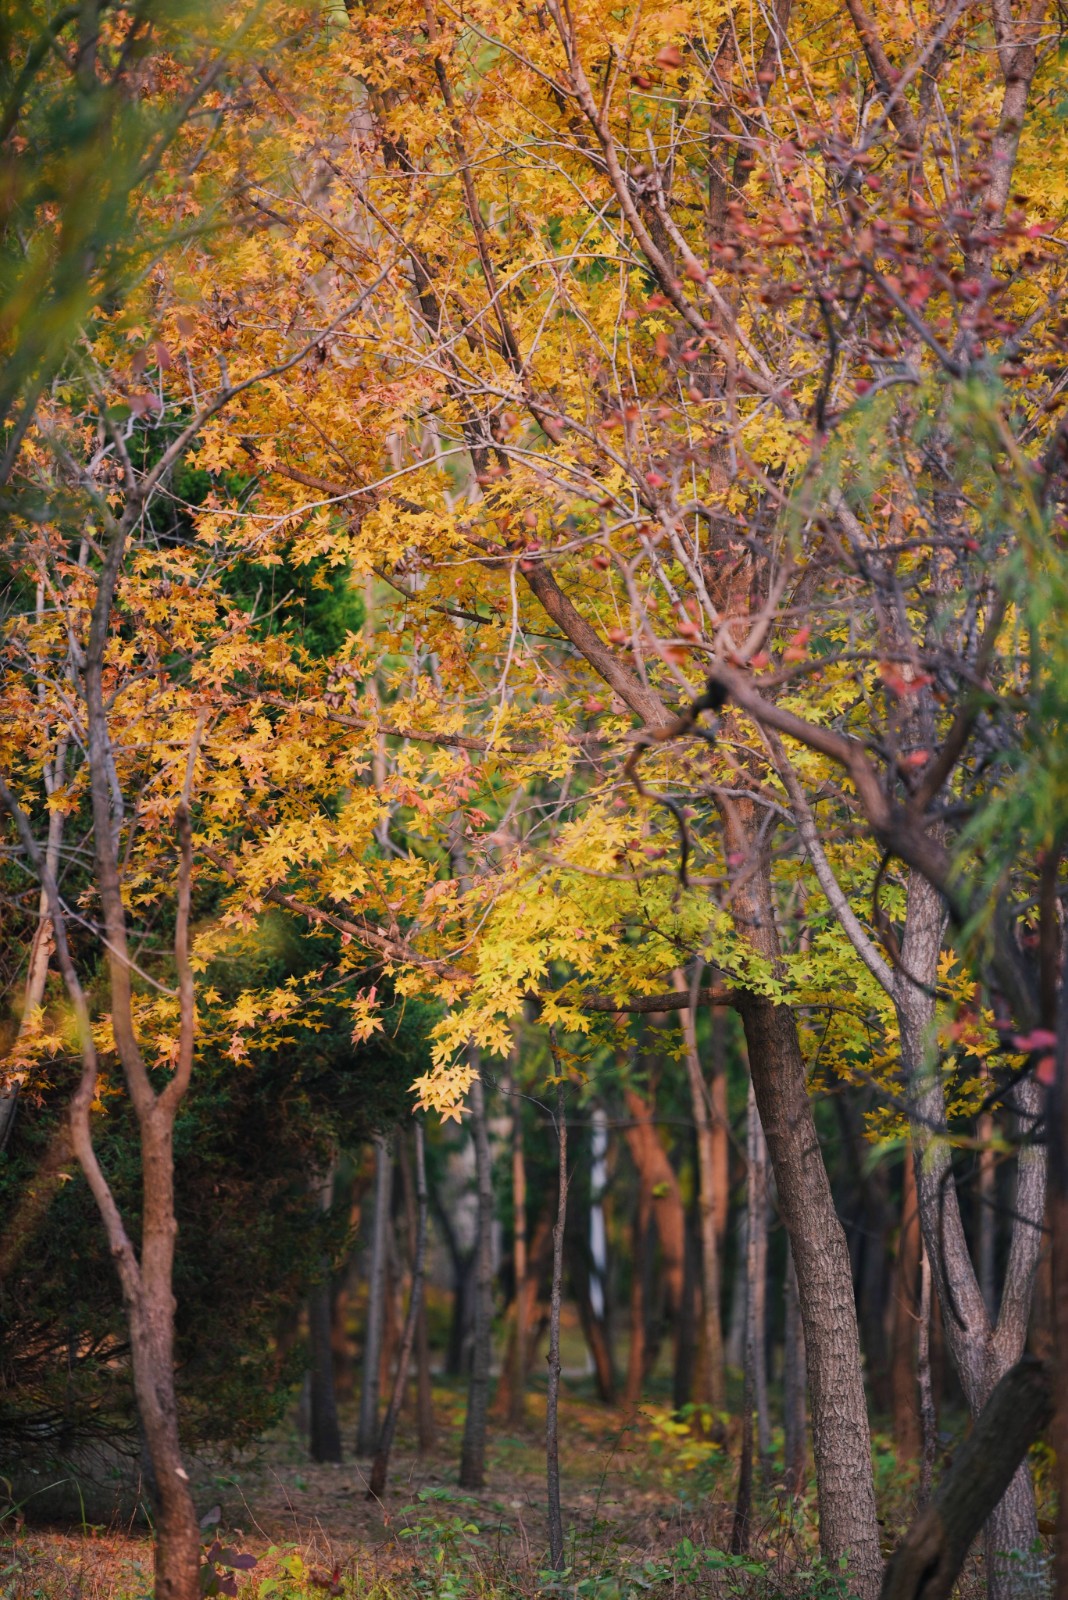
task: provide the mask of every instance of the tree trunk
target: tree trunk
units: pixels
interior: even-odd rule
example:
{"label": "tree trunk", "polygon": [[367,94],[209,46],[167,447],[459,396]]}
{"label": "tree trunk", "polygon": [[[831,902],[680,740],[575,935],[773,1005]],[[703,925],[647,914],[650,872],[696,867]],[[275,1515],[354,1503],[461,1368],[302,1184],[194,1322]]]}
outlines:
{"label": "tree trunk", "polygon": [[709,1060],[709,1104],[711,1115],[712,1200],[721,1292],[722,1288],[728,1232],[731,1179],[730,1174],[730,1133],[727,1072],[727,1012],[721,1007],[713,1007],[710,1012],[711,1034]]}
{"label": "tree trunk", "polygon": [[[416,1413],[418,1447],[420,1454],[425,1454],[433,1447],[436,1433],[433,1406],[426,1299],[425,1265],[416,1314],[415,1343],[417,1382]],[[415,1272],[419,1238],[419,1200],[405,1143],[399,1149],[406,1218],[406,1225],[413,1277]],[[421,1124],[416,1124],[419,1136],[412,1138],[416,1146],[417,1163],[422,1162],[423,1199],[427,1201],[427,1217],[424,1227],[429,1240],[429,1206],[426,1193],[425,1151]]]}
{"label": "tree trunk", "polygon": [[[493,1212],[492,1165],[487,1128],[484,1085],[481,1076],[477,1076],[471,1086],[470,1097],[471,1122],[475,1148],[478,1203],[478,1226],[476,1252],[474,1342],[458,1483],[463,1489],[482,1489],[485,1479],[485,1454],[492,1348],[493,1282],[492,1234]],[[476,1069],[480,1065],[477,1056],[472,1052]]]}
{"label": "tree trunk", "polygon": [[668,1311],[677,1320],[682,1305],[685,1268],[685,1213],[676,1176],[653,1123],[651,1108],[635,1090],[628,1088],[625,1092],[626,1107],[631,1120],[625,1131],[628,1147],[648,1196],[658,1235]]}
{"label": "tree trunk", "polygon": [[783,1393],[785,1486],[788,1494],[794,1498],[803,1492],[805,1480],[806,1440],[805,1351],[796,1275],[792,1255],[787,1244],[787,1255],[784,1292],[785,1299]]}
{"label": "tree trunk", "polygon": [[[979,1144],[976,1200],[977,1274],[981,1293],[988,1317],[992,1324],[996,1319],[998,1310],[996,1272],[996,1175],[993,1142],[995,1132],[994,1119],[991,1111],[986,1111],[977,1118],[976,1135]],[[980,1077],[989,1081],[989,1071],[985,1063]]]}
{"label": "tree trunk", "polygon": [[[705,1400],[716,1413],[724,1408],[726,1392],[721,1309],[721,1262],[717,1207],[720,1193],[726,1194],[726,1171],[717,1172],[717,1153],[723,1168],[726,1163],[726,1129],[721,1140],[722,1149],[718,1153],[711,1096],[705,1082],[699,1057],[694,1012],[688,1007],[680,1013],[691,1102],[695,1124],[699,1186],[699,1227],[702,1292],[702,1329],[704,1348]],[[674,980],[676,989],[682,992],[689,988],[684,974],[676,969]]]}
{"label": "tree trunk", "polygon": [[695,1213],[698,1197],[694,1195],[695,1206],[686,1218],[684,1278],[682,1303],[677,1320],[673,1375],[673,1408],[676,1415],[693,1402],[695,1365],[698,1348],[699,1322],[696,1314],[699,1291],[699,1225]]}
{"label": "tree trunk", "polygon": [[1049,1216],[1051,1231],[1051,1313],[1056,1402],[1051,1434],[1056,1460],[1058,1503],[1054,1575],[1056,1600],[1068,1598],[1068,1003],[1068,993],[1063,979],[1058,998],[1058,1039],[1054,1082],[1049,1098],[1051,1173]]}
{"label": "tree trunk", "polygon": [[933,1503],[916,1520],[887,1567],[881,1600],[948,1600],[974,1538],[1016,1481],[1028,1450],[1054,1413],[1050,1373],[1033,1357],[1024,1357],[998,1382],[969,1437],[962,1443]]}
{"label": "tree trunk", "polygon": [[646,1286],[651,1251],[652,1201],[646,1185],[639,1174],[638,1190],[632,1240],[631,1284],[629,1309],[630,1341],[624,1399],[630,1409],[639,1405],[646,1371],[647,1344],[646,1337]]}
{"label": "tree trunk", "polygon": [[512,1167],[514,1228],[513,1235],[513,1268],[515,1281],[514,1332],[511,1354],[511,1382],[507,1417],[511,1426],[521,1426],[525,1418],[526,1396],[528,1296],[526,1290],[528,1270],[527,1255],[527,1191],[522,1119],[522,1101],[517,1095],[513,1102],[512,1125]]}
{"label": "tree trunk", "polygon": [[325,1277],[310,1289],[308,1297],[308,1318],[310,1365],[309,1380],[309,1452],[313,1460],[319,1462],[341,1462],[343,1458],[335,1392],[331,1335],[332,1325],[328,1266],[325,1257],[320,1265]]}
{"label": "tree trunk", "polygon": [[743,1368],[745,1359],[748,1228],[748,1207],[743,1204],[738,1208],[735,1224],[735,1256],[731,1295],[731,1306],[727,1337],[725,1343],[725,1362],[734,1372]]}
{"label": "tree trunk", "polygon": [[567,1127],[564,1085],[559,1062],[555,1062],[558,1077],[556,1087],[556,1124],[558,1144],[558,1192],[557,1215],[553,1233],[553,1259],[550,1304],[547,1404],[546,1413],[547,1506],[551,1569],[560,1573],[564,1565],[564,1537],[560,1487],[558,1410],[561,1372],[560,1347],[560,1327],[568,1182],[567,1161]]}
{"label": "tree trunk", "polygon": [[581,1225],[581,1220],[576,1219],[577,1225],[569,1225],[567,1233],[568,1260],[571,1286],[577,1305],[584,1337],[592,1360],[598,1397],[606,1404],[615,1404],[615,1376],[611,1350],[603,1317],[604,1297],[598,1301],[601,1314],[595,1309],[594,1291],[599,1285],[592,1266],[589,1239]]}
{"label": "tree trunk", "polygon": [[766,1488],[770,1480],[770,1423],[767,1362],[767,1315],[768,1227],[767,1149],[757,1110],[753,1088],[750,1082],[747,1107],[747,1210],[749,1221],[747,1236],[747,1285],[746,1368],[750,1377],[757,1422],[757,1438],[762,1482]]}
{"label": "tree trunk", "polygon": [[[790,1009],[752,991],[739,996],[755,1095],[775,1177],[778,1205],[794,1254],[804,1327],[820,1517],[820,1548],[829,1566],[846,1557],[860,1600],[871,1600],[878,1592],[882,1571],[861,1353],[848,1252],[820,1150],[794,1016]],[[735,881],[732,907],[735,924],[757,951],[774,963],[780,957],[766,847],[760,840],[750,803],[733,800],[722,812],[728,853],[739,855],[746,865]]]}
{"label": "tree trunk", "polygon": [[[538,1305],[541,1286],[550,1268],[552,1244],[552,1221],[547,1212],[542,1210],[535,1226],[529,1247],[526,1278],[523,1290],[523,1323],[526,1330],[525,1361],[520,1377],[524,1384],[529,1373],[535,1352],[534,1348],[543,1330],[545,1320],[538,1317]],[[509,1391],[515,1369],[515,1320],[513,1316],[506,1359],[503,1364],[494,1405],[495,1414],[505,1417],[510,1416],[512,1403]]]}
{"label": "tree trunk", "polygon": [[396,1372],[391,1397],[383,1423],[370,1478],[367,1498],[379,1498],[385,1491],[388,1475],[390,1457],[398,1421],[404,1398],[423,1294],[427,1235],[427,1219],[428,1205],[422,1123],[417,1121],[414,1126],[415,1162],[415,1177],[417,1216],[409,1302],[399,1349]]}
{"label": "tree trunk", "polygon": [[378,1440],[380,1366],[385,1306],[389,1215],[392,1192],[392,1161],[385,1136],[376,1135],[374,1142],[375,1156],[375,1188],[369,1280],[362,1369],[362,1382],[356,1446],[357,1456],[364,1458],[374,1455]]}
{"label": "tree trunk", "polygon": [[918,1502],[921,1509],[930,1498],[937,1445],[937,1415],[932,1378],[931,1350],[932,1302],[930,1265],[926,1252],[921,1245],[920,1274],[920,1285],[917,1316],[916,1363],[921,1445],[920,1454],[920,1476]]}
{"label": "tree trunk", "polygon": [[730,1536],[730,1553],[737,1555],[749,1554],[753,1485],[753,1417],[755,1390],[753,1357],[754,1353],[752,1342],[747,1338],[745,1344],[742,1405],[741,1412],[741,1439],[738,1486]]}
{"label": "tree trunk", "polygon": [[915,1170],[911,1148],[907,1147],[902,1176],[901,1216],[894,1286],[891,1379],[892,1416],[894,1436],[899,1462],[905,1464],[916,1460],[922,1451],[916,1370],[917,1330],[919,1311],[920,1231],[916,1195]]}
{"label": "tree trunk", "polygon": [[[318,1462],[342,1462],[342,1448],[336,1401],[332,1339],[331,1290],[329,1262],[325,1256],[320,1261],[321,1278],[311,1288],[308,1298],[310,1381],[309,1449],[312,1459]],[[322,1211],[327,1212],[333,1203],[333,1175],[328,1175],[319,1186],[318,1198]]]}
{"label": "tree trunk", "polygon": [[[941,1132],[947,1127],[942,1079],[927,1064],[944,915],[942,899],[925,879],[910,873],[905,931],[894,993],[910,1107],[920,1222],[934,1286],[943,1311],[943,1327],[973,1419],[980,1414],[997,1382],[1023,1354],[1032,1288],[1041,1246],[1041,1227],[1045,1206],[1045,1151],[1033,1141],[1022,1146],[1018,1159],[1015,1215],[997,1325],[992,1326],[968,1249],[953,1176],[950,1147]],[[1028,1585],[1014,1552],[1028,1552],[1037,1538],[1037,1518],[1028,1469],[1024,1462],[986,1528],[987,1583],[991,1600],[1014,1600]],[[1041,1092],[1032,1079],[1018,1085],[1014,1094],[1021,1113],[1038,1116]]]}

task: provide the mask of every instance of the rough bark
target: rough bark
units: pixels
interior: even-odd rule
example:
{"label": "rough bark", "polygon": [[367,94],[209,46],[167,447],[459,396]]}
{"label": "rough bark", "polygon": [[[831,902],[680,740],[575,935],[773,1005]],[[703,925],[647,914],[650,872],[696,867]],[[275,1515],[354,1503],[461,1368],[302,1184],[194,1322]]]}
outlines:
{"label": "rough bark", "polygon": [[383,1422],[371,1473],[367,1498],[378,1498],[384,1493],[388,1477],[389,1463],[397,1425],[406,1390],[409,1369],[423,1297],[426,1252],[428,1205],[422,1123],[416,1122],[414,1127],[416,1203],[417,1213],[409,1301],[398,1353],[397,1366],[390,1400]]}
{"label": "rough bark", "polygon": [[[878,1593],[881,1568],[866,1400],[851,1271],[844,1232],[837,1216],[815,1126],[795,1021],[791,1010],[758,993],[743,991],[739,998],[754,1091],[774,1174],[778,1204],[794,1256],[804,1325],[814,1453],[819,1497],[821,1550],[829,1565],[847,1557],[857,1595],[866,1600]],[[749,803],[736,801],[723,811],[727,849],[747,863],[737,879],[732,905],[735,922],[755,949],[774,963],[780,956],[766,852],[758,838],[756,820]]]}
{"label": "rough bark", "polygon": [[1029,1355],[1011,1367],[995,1387],[968,1438],[962,1444],[934,1500],[916,1520],[887,1567],[881,1600],[947,1600],[973,1541],[1018,1475],[1029,1448],[1048,1423],[1053,1411],[1052,1383],[1047,1368]]}
{"label": "rough bark", "polygon": [[561,1371],[560,1346],[560,1323],[562,1300],[564,1248],[568,1190],[566,1105],[563,1079],[558,1076],[556,1088],[556,1125],[558,1148],[558,1191],[557,1214],[553,1232],[553,1252],[550,1303],[546,1432],[547,1506],[551,1569],[560,1572],[564,1565],[564,1536],[560,1484],[558,1411]]}
{"label": "rough bark", "polygon": [[379,1423],[380,1368],[385,1309],[389,1216],[392,1186],[392,1161],[387,1141],[381,1134],[375,1137],[375,1190],[367,1306],[362,1367],[362,1381],[356,1445],[356,1455],[366,1458],[373,1455],[377,1446]]}
{"label": "rough bark", "polygon": [[[459,1474],[460,1487],[470,1489],[482,1489],[485,1479],[485,1449],[489,1403],[493,1300],[492,1224],[493,1217],[492,1164],[486,1117],[484,1085],[479,1075],[472,1084],[469,1102],[475,1150],[478,1203],[478,1222],[475,1269],[475,1310],[471,1368]],[[476,1056],[472,1062],[477,1068],[479,1064]]]}
{"label": "rough bark", "polygon": [[[717,1145],[714,1129],[715,1120],[711,1098],[700,1062],[694,1013],[690,1008],[680,1012],[690,1095],[696,1132],[699,1191],[698,1199],[704,1359],[705,1393],[702,1397],[715,1411],[723,1410],[726,1394],[722,1323],[720,1306],[721,1296],[720,1246],[717,1223],[718,1190],[725,1192],[725,1172],[717,1173]],[[674,977],[676,989],[683,991],[690,986],[681,970],[676,970]],[[724,1129],[720,1162],[725,1166],[726,1142]]]}
{"label": "rough bark", "polygon": [[[1016,1206],[999,1316],[992,1325],[966,1241],[945,1129],[946,1113],[941,1078],[927,1067],[933,1000],[945,913],[940,895],[918,871],[910,874],[905,930],[894,992],[911,1113],[920,1224],[938,1299],[943,1311],[943,1328],[972,1417],[978,1417],[999,1380],[1020,1357],[1025,1345],[1033,1283],[1040,1252],[1045,1200],[1045,1150],[1032,1141],[1023,1143],[1018,1157]],[[1029,1551],[1037,1537],[1037,1519],[1029,1472],[1024,1463],[992,1513],[986,1531],[987,1583],[991,1600],[1012,1600],[1027,1584],[1011,1553]],[[1031,1080],[1016,1087],[1016,1103],[1021,1114],[1035,1116],[1039,1110],[1040,1090]]]}

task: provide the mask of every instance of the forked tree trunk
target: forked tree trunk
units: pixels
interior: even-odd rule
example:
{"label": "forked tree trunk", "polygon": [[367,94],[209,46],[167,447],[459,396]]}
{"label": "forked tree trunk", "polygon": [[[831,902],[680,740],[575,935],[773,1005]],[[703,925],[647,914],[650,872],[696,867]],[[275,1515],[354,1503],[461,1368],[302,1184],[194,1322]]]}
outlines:
{"label": "forked tree trunk", "polygon": [[[779,1208],[794,1254],[804,1327],[820,1517],[820,1544],[825,1560],[835,1567],[841,1557],[849,1563],[855,1592],[864,1600],[871,1600],[878,1592],[882,1570],[861,1352],[848,1251],[822,1158],[793,1011],[756,992],[746,991],[739,998],[754,1090],[774,1174]],[[760,838],[753,805],[734,799],[722,812],[728,852],[746,863],[735,881],[732,908],[735,925],[759,953],[775,964],[780,956],[766,847]]]}
{"label": "forked tree trunk", "polygon": [[[485,1480],[485,1455],[492,1349],[493,1281],[492,1234],[493,1214],[492,1163],[488,1135],[483,1081],[479,1074],[472,1083],[469,1102],[475,1151],[478,1206],[476,1253],[474,1340],[459,1475],[460,1487],[481,1490]],[[472,1063],[477,1069],[480,1064],[476,1053],[472,1051]]]}
{"label": "forked tree trunk", "polygon": [[399,1348],[396,1372],[390,1400],[382,1426],[366,1498],[379,1498],[386,1489],[390,1457],[407,1384],[409,1368],[416,1337],[419,1314],[423,1298],[427,1234],[428,1204],[422,1123],[417,1121],[414,1126],[416,1207],[417,1211],[409,1302]]}
{"label": "forked tree trunk", "polygon": [[357,1456],[365,1458],[373,1455],[377,1447],[379,1422],[380,1367],[385,1310],[389,1217],[392,1193],[392,1164],[388,1144],[384,1136],[378,1135],[374,1139],[375,1159],[375,1185],[370,1266],[362,1368],[362,1382],[356,1446]]}
{"label": "forked tree trunk", "polygon": [[[761,993],[745,991],[738,997],[757,1100],[774,1172],[780,1210],[794,1251],[805,1331],[820,1512],[820,1549],[831,1567],[844,1558],[850,1563],[859,1600],[873,1600],[879,1589],[881,1564],[863,1370],[848,1255],[819,1146],[793,1012]],[[727,856],[747,863],[732,884],[731,914],[737,933],[772,964],[780,960],[767,848],[756,806],[747,799],[729,798],[720,806]],[[653,729],[671,720],[659,696],[613,653],[559,587],[545,563],[529,563],[523,578],[550,616],[635,714]]]}
{"label": "forked tree trunk", "polygon": [[1053,1414],[1053,1395],[1049,1372],[1033,1357],[1024,1357],[1002,1377],[960,1448],[932,1504],[918,1516],[887,1567],[881,1600],[948,1600],[973,1541],[1019,1471],[1031,1444],[1037,1439]]}
{"label": "forked tree trunk", "polygon": [[[1041,1248],[1041,1229],[1045,1208],[1045,1150],[1033,1141],[1023,1144],[1018,1158],[1015,1213],[998,1319],[992,1326],[969,1251],[952,1174],[950,1147],[944,1135],[946,1112],[941,1078],[927,1066],[945,911],[939,894],[915,872],[910,874],[905,929],[894,994],[911,1112],[920,1223],[935,1290],[944,1312],[943,1327],[973,1419],[980,1414],[997,1382],[1021,1356],[1025,1343],[1033,1283]],[[1030,1582],[1016,1554],[1029,1552],[1037,1538],[1037,1517],[1029,1470],[1023,1462],[986,1527],[986,1571],[990,1600],[1015,1600]],[[1015,1095],[1020,1111],[1034,1118],[1041,1108],[1041,1090],[1031,1079],[1016,1086]]]}

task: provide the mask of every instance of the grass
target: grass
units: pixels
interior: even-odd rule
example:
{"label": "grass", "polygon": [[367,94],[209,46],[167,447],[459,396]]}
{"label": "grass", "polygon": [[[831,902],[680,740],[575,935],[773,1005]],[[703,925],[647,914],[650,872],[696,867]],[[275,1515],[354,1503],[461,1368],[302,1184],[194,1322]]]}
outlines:
{"label": "grass", "polygon": [[[205,1575],[207,1593],[235,1593],[243,1600],[547,1600],[567,1595],[576,1600],[774,1600],[845,1600],[849,1574],[827,1571],[818,1560],[813,1489],[791,1502],[772,1472],[759,1497],[748,1557],[726,1556],[736,1481],[737,1441],[720,1446],[672,1418],[665,1399],[655,1397],[630,1416],[602,1407],[578,1380],[569,1384],[562,1410],[562,1459],[568,1536],[565,1575],[546,1572],[543,1439],[544,1393],[531,1393],[526,1426],[516,1431],[492,1422],[485,1492],[465,1495],[456,1486],[463,1389],[441,1383],[434,1393],[440,1435],[435,1449],[421,1458],[402,1424],[390,1487],[382,1501],[368,1501],[362,1463],[312,1464],[292,1419],[273,1432],[257,1451],[235,1461],[196,1462],[194,1486],[198,1511],[219,1507],[219,1523],[206,1530],[206,1554],[217,1553]],[[0,1528],[0,1600],[148,1600],[152,1593],[151,1543],[144,1532],[104,1528],[37,1529],[11,1519]],[[889,1551],[911,1518],[916,1475],[900,1467],[887,1441],[877,1438],[875,1464],[884,1542]],[[969,1600],[982,1592],[981,1560],[975,1556],[962,1578],[961,1594]],[[233,1570],[227,1558],[236,1552],[256,1557],[249,1571]],[[344,1437],[351,1440],[356,1425],[352,1406],[344,1406]]]}

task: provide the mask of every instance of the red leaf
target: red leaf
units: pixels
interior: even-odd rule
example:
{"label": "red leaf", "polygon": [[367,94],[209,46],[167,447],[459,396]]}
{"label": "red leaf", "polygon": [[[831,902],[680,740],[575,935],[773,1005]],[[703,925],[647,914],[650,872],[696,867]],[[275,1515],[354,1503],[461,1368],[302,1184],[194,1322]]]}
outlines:
{"label": "red leaf", "polygon": [[656,54],[656,63],[663,68],[674,69],[681,67],[683,63],[683,58],[677,46],[673,44],[667,44]]}

